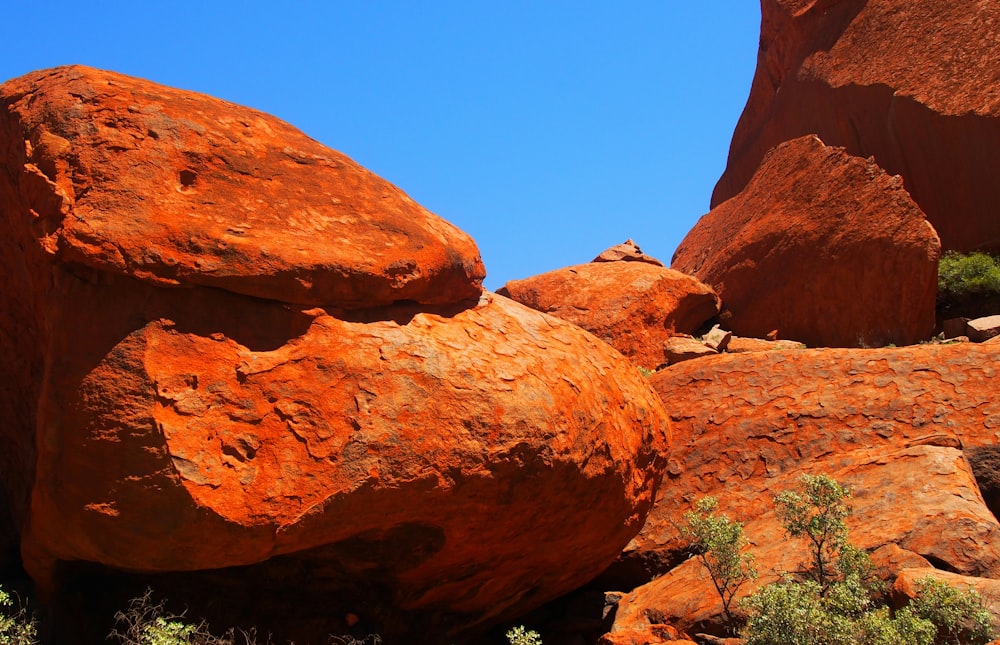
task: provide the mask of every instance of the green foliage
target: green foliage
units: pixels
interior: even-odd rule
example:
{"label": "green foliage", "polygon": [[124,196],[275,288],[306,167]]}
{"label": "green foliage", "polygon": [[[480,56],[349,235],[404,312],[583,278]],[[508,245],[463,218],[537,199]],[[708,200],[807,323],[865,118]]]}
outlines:
{"label": "green foliage", "polygon": [[[821,593],[825,594],[832,580],[839,555],[847,541],[847,530],[845,519],[852,513],[847,501],[851,495],[851,491],[826,475],[804,475],[799,479],[801,491],[785,491],[775,498],[776,514],[790,537],[806,537],[810,544],[812,563],[806,573],[820,585]],[[852,554],[858,555],[855,549]]]}
{"label": "green foliage", "polygon": [[713,497],[705,497],[697,502],[695,510],[685,514],[685,527],[681,530],[691,541],[691,547],[697,557],[709,573],[717,592],[722,600],[724,616],[731,631],[735,632],[735,621],[731,611],[731,605],[737,591],[747,582],[756,578],[753,554],[743,551],[748,544],[741,523],[731,521],[726,515],[716,513],[719,501]]}
{"label": "green foliage", "polygon": [[965,254],[949,251],[940,258],[938,277],[938,287],[939,299],[952,299],[973,295],[1000,294],[1000,258],[979,252]]}
{"label": "green foliage", "polygon": [[151,589],[147,589],[143,595],[131,600],[126,610],[118,612],[115,616],[116,626],[109,636],[123,645],[230,645],[234,643],[231,631],[228,638],[220,638],[212,635],[204,622],[193,624],[184,623],[183,617],[167,613],[165,609],[165,601],[153,602]]}
{"label": "green foliage", "polygon": [[511,645],[542,645],[542,640],[539,633],[533,630],[528,630],[523,626],[518,626],[506,631],[506,637]]}
{"label": "green foliage", "polygon": [[828,476],[805,476],[800,479],[799,490],[782,493],[775,498],[777,513],[788,535],[808,540],[812,562],[803,581],[796,581],[789,577],[778,583],[766,586],[745,599],[742,605],[749,615],[743,634],[746,645],[896,645],[900,644],[929,645],[940,643],[982,645],[991,639],[994,631],[991,617],[978,593],[971,589],[962,591],[929,577],[918,581],[917,596],[909,605],[894,612],[874,601],[882,586],[874,576],[868,553],[850,544],[845,521],[851,511],[847,503],[851,492]]}
{"label": "green foliage", "polygon": [[917,595],[909,606],[915,615],[927,620],[936,626],[937,642],[948,643],[969,643],[979,645],[990,641],[994,633],[992,618],[981,596],[976,590],[971,588],[961,590],[928,576],[917,581]]}
{"label": "green foliage", "polygon": [[9,593],[0,586],[0,645],[33,645],[38,642],[36,638],[37,626],[36,620],[28,614],[27,610]]}

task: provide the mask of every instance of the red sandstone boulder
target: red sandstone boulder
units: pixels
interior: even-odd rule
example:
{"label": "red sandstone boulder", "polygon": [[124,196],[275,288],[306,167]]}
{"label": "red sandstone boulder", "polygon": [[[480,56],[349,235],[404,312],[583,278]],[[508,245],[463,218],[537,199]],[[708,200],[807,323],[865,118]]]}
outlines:
{"label": "red sandstone boulder", "polygon": [[[853,515],[847,520],[852,544],[880,555],[872,558],[890,584],[900,570],[883,566],[920,561],[920,556],[967,575],[1000,577],[1000,525],[985,505],[967,461],[959,449],[926,445],[917,445],[897,451],[869,448],[834,454],[802,465],[802,471],[791,470],[762,482],[755,492],[769,504],[777,492],[795,488],[800,472],[825,473],[853,489]],[[706,630],[721,635],[725,629],[722,604],[704,567],[694,558],[621,598],[612,632],[638,630],[649,624],[651,615],[657,623],[667,623],[688,634]],[[788,539],[772,507],[758,516],[745,514],[742,494],[728,487],[718,490],[721,512],[747,520],[744,529],[760,577],[740,589],[736,599],[744,597],[755,589],[780,580],[783,573],[798,571],[810,558],[804,538]],[[881,555],[887,551],[910,554],[908,558]]]}
{"label": "red sandstone boulder", "polygon": [[848,347],[861,345],[910,344],[929,338],[934,330],[939,240],[898,179],[890,177],[872,161],[849,156],[843,149],[825,146],[818,138],[809,135],[777,146],[765,159],[744,190],[703,217],[682,241],[673,258],[672,268],[692,275],[716,289],[731,317],[724,320],[727,327],[740,336],[763,337],[776,328],[782,338],[800,341],[812,346]]}
{"label": "red sandstone boulder", "polygon": [[0,91],[4,161],[17,185],[12,187],[28,205],[45,251],[64,261],[168,286],[205,285],[256,297],[315,306],[366,307],[406,300],[437,304],[477,297],[485,272],[475,244],[467,235],[421,207],[396,187],[274,117],[210,97],[112,73],[76,66],[36,72],[5,83]]}
{"label": "red sandstone boulder", "polygon": [[692,333],[719,312],[719,300],[713,291],[692,277],[651,263],[631,261],[596,262],[559,269],[533,277],[508,282],[500,293],[532,308],[569,321],[593,333],[641,366],[651,369],[666,363],[664,342],[677,333]]}
{"label": "red sandstone boulder", "polygon": [[100,602],[102,594],[72,595],[79,578],[110,590],[149,584],[191,602],[191,612],[215,610],[227,621],[267,628],[280,640],[310,641],[346,631],[342,616],[354,612],[400,642],[431,642],[523,612],[582,585],[608,565],[643,523],[660,476],[669,427],[661,401],[635,367],[610,347],[573,325],[487,293],[477,300],[482,269],[471,240],[375,176],[271,117],[240,107],[104,72],[69,67],[31,75],[1,86],[0,270],[5,286],[0,331],[4,360],[0,391],[5,485],[22,539],[23,562],[45,596],[56,599],[54,638],[83,643],[85,626],[66,617],[67,603]]}
{"label": "red sandstone boulder", "polygon": [[874,158],[889,173],[902,175],[905,186],[937,230],[945,249],[1000,249],[1000,219],[996,213],[1000,189],[993,170],[1000,164],[1000,33],[1000,6],[993,2],[963,3],[947,0],[763,0],[757,69],[748,101],[733,137],[728,166],[714,192],[712,206],[718,206],[744,189],[767,152],[781,142],[814,133],[828,144],[845,147],[851,155]]}
{"label": "red sandstone boulder", "polygon": [[[643,530],[627,548],[623,563],[641,563],[651,574],[662,573],[686,558],[684,541],[677,531],[685,514],[701,496],[716,495],[739,520],[749,521],[769,512],[778,479],[823,460],[835,465],[837,457],[865,448],[893,451],[923,443],[964,448],[989,508],[1000,512],[1000,404],[996,392],[996,378],[1000,372],[1000,345],[967,343],[872,350],[813,349],[716,355],[672,365],[649,377],[671,412],[674,446],[667,467],[667,478]],[[958,558],[936,554],[943,560]]]}

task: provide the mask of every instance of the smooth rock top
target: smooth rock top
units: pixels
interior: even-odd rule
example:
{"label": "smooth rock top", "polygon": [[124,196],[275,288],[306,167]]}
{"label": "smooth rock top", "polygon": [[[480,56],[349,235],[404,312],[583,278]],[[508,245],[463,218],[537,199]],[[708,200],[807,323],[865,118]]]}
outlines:
{"label": "smooth rock top", "polygon": [[928,339],[933,332],[940,240],[918,206],[913,202],[899,177],[892,177],[871,160],[850,156],[843,148],[827,146],[816,136],[806,136],[778,145],[765,158],[744,191],[703,216],[679,245],[671,267],[692,275],[716,290],[731,316],[723,322],[737,335],[762,338],[776,329],[781,338],[804,342],[811,346],[841,346],[909,344]]}
{"label": "smooth rock top", "polygon": [[0,86],[0,148],[7,173],[18,179],[24,219],[34,218],[40,245],[63,260],[166,285],[206,285],[257,297],[298,304],[361,308],[407,300],[434,305],[478,297],[485,272],[475,243],[460,230],[418,205],[398,188],[272,116],[211,97],[113,73],[75,66],[31,73]]}
{"label": "smooth rock top", "polygon": [[951,0],[764,0],[761,4],[761,32],[756,71],[748,100],[733,136],[727,167],[712,196],[713,207],[736,195],[745,186],[767,151],[784,141],[814,133],[831,145],[844,146],[854,156],[873,157],[888,173],[901,175],[909,192],[934,225],[946,250],[1000,249],[1000,218],[995,217],[1000,189],[992,170],[1000,163],[1000,65],[1000,5],[994,2],[955,2]]}

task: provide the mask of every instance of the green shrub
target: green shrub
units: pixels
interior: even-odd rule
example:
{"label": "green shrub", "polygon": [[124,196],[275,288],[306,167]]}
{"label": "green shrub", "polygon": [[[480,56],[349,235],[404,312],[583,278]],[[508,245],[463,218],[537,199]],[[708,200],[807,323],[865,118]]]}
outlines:
{"label": "green shrub", "polygon": [[994,631],[992,618],[980,594],[972,588],[960,590],[946,583],[928,576],[917,581],[917,595],[909,606],[915,615],[927,620],[936,626],[937,642],[948,643],[967,643],[982,644],[990,641]]}
{"label": "green shrub", "polygon": [[36,638],[37,623],[33,616],[29,616],[27,611],[15,597],[0,587],[0,644],[7,645],[33,645],[38,642]]}
{"label": "green shrub", "polygon": [[965,254],[949,251],[944,254],[939,262],[938,281],[938,294],[939,300],[959,299],[967,296],[1000,294],[1000,257],[996,257],[980,252]]}
{"label": "green shrub", "polygon": [[756,578],[753,554],[744,551],[748,541],[743,532],[742,523],[732,521],[725,515],[716,513],[718,503],[715,497],[705,497],[696,503],[695,510],[685,514],[685,525],[681,530],[691,541],[691,549],[710,575],[714,586],[722,601],[724,617],[731,632],[735,633],[736,625],[731,609],[732,601],[738,590],[747,582]]}
{"label": "green shrub", "polygon": [[506,632],[506,636],[510,645],[542,645],[542,640],[539,633],[533,630],[528,630],[523,626],[516,626]]}
{"label": "green shrub", "polygon": [[971,589],[962,591],[929,577],[918,580],[916,597],[907,606],[895,611],[875,601],[881,586],[873,574],[870,560],[866,552],[850,544],[845,521],[851,511],[847,502],[851,492],[829,477],[804,475],[799,481],[799,490],[785,492],[775,497],[777,514],[789,536],[805,538],[809,544],[811,561],[804,570],[804,579],[796,580],[787,576],[781,582],[765,586],[743,600],[741,605],[749,614],[743,633],[745,645],[896,645],[900,644],[931,645],[938,643],[982,645],[990,640],[994,633],[992,618],[979,594]]}

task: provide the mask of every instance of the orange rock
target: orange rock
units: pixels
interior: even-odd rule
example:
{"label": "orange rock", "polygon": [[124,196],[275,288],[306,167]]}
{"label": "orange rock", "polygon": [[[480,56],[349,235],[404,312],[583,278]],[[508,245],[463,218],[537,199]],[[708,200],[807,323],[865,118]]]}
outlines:
{"label": "orange rock", "polygon": [[695,279],[673,270],[647,263],[618,261],[614,262],[598,262],[568,267],[525,279],[509,281],[500,292],[525,305],[569,321],[589,331],[610,344],[639,365],[651,369],[665,364],[664,342],[676,333],[692,333],[719,312],[719,300],[713,291]]}
{"label": "orange rock", "polygon": [[715,207],[742,191],[768,150],[782,142],[815,133],[830,145],[845,146],[850,154],[862,157],[874,156],[877,163],[891,174],[900,174],[910,194],[932,222],[946,249],[1000,248],[1000,219],[996,215],[996,204],[1000,203],[1000,186],[992,170],[1000,164],[1000,50],[994,44],[1000,40],[1000,7],[995,3],[958,3],[947,0],[849,0],[841,2],[817,2],[813,0],[765,0],[762,4],[760,51],[750,96],[733,137],[727,169],[716,187],[712,202]]}
{"label": "orange rock", "polygon": [[108,72],[75,66],[36,72],[5,83],[0,91],[3,120],[0,131],[5,166],[23,203],[10,215],[36,226],[44,249],[59,259],[168,286],[203,285],[276,301],[316,306],[369,307],[407,300],[438,305],[478,296],[485,273],[476,245],[466,234],[419,206],[399,189],[275,117],[214,98]]}
{"label": "orange rock", "polygon": [[[1000,576],[1000,525],[983,503],[967,461],[958,449],[923,444],[896,451],[874,448],[831,455],[803,466],[801,471],[828,474],[855,491],[851,501],[854,513],[848,520],[851,543],[878,554],[872,560],[890,583],[902,567],[929,560],[968,574],[992,577]],[[693,558],[625,596],[620,600],[613,630],[641,630],[652,615],[657,623],[667,623],[686,633],[702,631],[723,635],[725,629],[721,601],[702,563]],[[745,521],[745,529],[760,577],[741,588],[736,598],[743,598],[755,589],[780,580],[783,573],[799,571],[809,558],[804,539],[787,538],[772,507],[756,516],[744,508],[746,492],[730,485],[718,491],[721,511]],[[794,488],[800,472],[790,471],[766,481],[747,482],[755,495],[770,503],[775,493]]]}
{"label": "orange rock", "polygon": [[[99,601],[101,594],[72,595],[80,576],[104,576],[112,589],[149,579],[191,602],[191,613],[208,608],[272,631],[279,641],[285,619],[305,625],[287,640],[318,642],[352,614],[401,642],[433,642],[519,614],[580,586],[606,567],[641,526],[660,478],[669,425],[661,400],[635,367],[612,348],[575,326],[480,290],[482,268],[471,240],[375,176],[271,117],[219,101],[83,67],[36,73],[2,86],[0,201],[0,272],[6,285],[0,314],[2,470],[26,566],[43,594],[60,601],[48,615],[76,642],[66,603]],[[259,589],[277,590],[261,602]]]}
{"label": "orange rock", "polygon": [[632,239],[628,239],[623,243],[609,248],[604,251],[594,258],[593,262],[635,261],[648,263],[657,266],[663,266],[663,263],[657,259],[645,254]]}
{"label": "orange rock", "polygon": [[[725,502],[723,510],[735,513],[740,520],[749,520],[769,512],[779,477],[860,449],[896,450],[921,443],[972,449],[1000,442],[1000,410],[995,387],[1000,350],[998,345],[954,344],[871,350],[815,349],[716,355],[672,365],[649,377],[671,411],[674,446],[667,468],[668,478],[640,535],[629,545],[625,556],[660,574],[687,557],[678,530],[684,515],[702,495],[715,495]],[[967,572],[975,567],[969,560],[941,551],[936,555],[943,560],[958,558]],[[985,467],[996,460],[984,459]]]}
{"label": "orange rock", "polygon": [[843,149],[825,146],[817,137],[807,136],[777,146],[765,159],[743,191],[703,216],[678,247],[671,267],[694,276],[714,288],[731,316],[724,322],[737,336],[762,337],[777,327],[783,337],[815,346],[847,347],[860,345],[911,344],[931,337],[935,323],[935,303],[940,245],[936,234],[897,178],[890,177],[873,162],[849,156]]}

